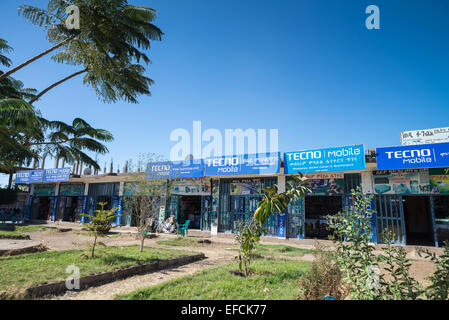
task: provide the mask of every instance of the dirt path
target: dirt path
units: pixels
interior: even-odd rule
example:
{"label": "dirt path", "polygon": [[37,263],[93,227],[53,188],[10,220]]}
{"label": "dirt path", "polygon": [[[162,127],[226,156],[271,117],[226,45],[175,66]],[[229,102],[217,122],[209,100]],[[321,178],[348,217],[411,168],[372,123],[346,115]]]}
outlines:
{"label": "dirt path", "polygon": [[193,274],[201,270],[214,267],[232,260],[230,257],[217,257],[213,258],[210,258],[175,268],[162,270],[158,272],[135,276],[100,286],[91,288],[77,293],[69,293],[63,296],[56,297],[53,299],[74,300],[107,300],[114,299],[116,294],[122,294],[143,288],[147,288],[163,282]]}

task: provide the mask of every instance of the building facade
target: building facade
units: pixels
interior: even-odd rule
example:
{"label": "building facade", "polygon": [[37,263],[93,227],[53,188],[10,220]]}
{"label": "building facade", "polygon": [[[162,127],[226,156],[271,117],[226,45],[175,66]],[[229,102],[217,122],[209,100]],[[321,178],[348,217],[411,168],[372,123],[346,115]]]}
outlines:
{"label": "building facade", "polygon": [[[352,203],[351,190],[361,187],[364,192],[373,195],[372,207],[376,212],[373,221],[376,242],[383,243],[382,234],[385,229],[393,232],[395,243],[437,246],[449,238],[449,163],[436,161],[434,154],[427,156],[426,146],[413,146],[418,150],[413,155],[422,162],[414,163],[409,146],[390,148],[379,148],[367,155],[362,145],[284,153],[283,159],[279,154],[248,155],[213,158],[175,165],[168,163],[151,165],[147,173],[147,179],[160,179],[163,192],[159,196],[159,219],[174,217],[179,224],[189,220],[191,229],[210,231],[215,224],[219,232],[234,233],[237,221],[251,218],[263,194],[263,189],[277,184],[281,192],[285,190],[291,175],[300,171],[309,179],[311,191],[305,197],[289,204],[287,212],[273,215],[266,225],[266,235],[284,238],[327,238],[329,233],[325,216],[337,213]],[[131,182],[128,174],[105,174],[76,177],[72,176],[64,181],[31,183],[29,205],[29,218],[39,220],[84,221],[81,213],[93,214],[99,202],[108,202],[107,207],[117,207],[121,216],[114,223],[118,225],[133,225],[133,213],[123,209],[124,195],[130,195],[127,186]],[[404,161],[391,163],[394,155],[400,156],[406,150]],[[449,151],[449,143],[439,147],[440,155]]]}

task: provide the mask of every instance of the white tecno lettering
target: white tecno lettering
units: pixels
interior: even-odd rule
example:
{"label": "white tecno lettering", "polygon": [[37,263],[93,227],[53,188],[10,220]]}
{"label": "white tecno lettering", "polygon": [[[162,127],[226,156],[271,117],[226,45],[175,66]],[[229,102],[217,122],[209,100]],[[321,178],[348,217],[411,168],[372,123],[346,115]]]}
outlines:
{"label": "white tecno lettering", "polygon": [[393,159],[391,158],[399,159],[406,158],[427,157],[431,156],[431,150],[429,149],[423,149],[419,150],[414,150],[394,151],[390,151],[386,152],[388,159]]}
{"label": "white tecno lettering", "polygon": [[154,165],[153,164],[152,169],[153,172],[168,171],[170,170],[170,165]]}
{"label": "white tecno lettering", "polygon": [[294,160],[292,161],[306,160],[313,159],[317,159],[321,158],[322,155],[320,150],[315,150],[317,151],[310,151],[298,152],[290,154],[287,154],[289,161]]}
{"label": "white tecno lettering", "polygon": [[239,158],[235,157],[231,158],[222,158],[208,159],[208,166],[218,167],[227,166],[235,166],[239,164]]}

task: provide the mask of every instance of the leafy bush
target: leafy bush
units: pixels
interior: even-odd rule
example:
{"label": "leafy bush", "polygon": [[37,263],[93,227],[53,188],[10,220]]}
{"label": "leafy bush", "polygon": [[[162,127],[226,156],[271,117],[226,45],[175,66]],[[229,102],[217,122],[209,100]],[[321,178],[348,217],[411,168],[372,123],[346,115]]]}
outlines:
{"label": "leafy bush", "polygon": [[[411,264],[403,247],[392,246],[392,235],[387,230],[383,231],[383,237],[387,244],[383,250],[385,254],[375,254],[375,245],[373,241],[374,228],[372,222],[372,217],[375,211],[371,209],[372,195],[367,195],[358,188],[352,191],[352,207],[345,207],[344,211],[328,217],[330,227],[333,231],[334,241],[337,245],[336,260],[344,274],[344,278],[351,286],[351,298],[359,300],[415,300],[422,296],[423,289],[416,280],[411,277],[409,272]],[[381,268],[384,272],[380,272]]]}
{"label": "leafy bush", "polygon": [[425,255],[432,260],[435,264],[436,269],[433,275],[427,279],[432,283],[425,289],[425,294],[428,299],[437,300],[449,300],[449,242],[444,242],[444,250],[442,255],[438,256],[434,253],[431,253],[428,249],[424,251]]}
{"label": "leafy bush", "polygon": [[388,246],[382,249],[386,255],[379,255],[378,259],[381,264],[383,261],[383,268],[392,279],[387,282],[384,277],[380,277],[379,281],[381,295],[382,299],[393,300],[415,300],[423,294],[423,288],[410,274],[410,268],[411,264],[410,259],[406,257],[406,252],[403,247],[397,246],[392,245],[393,234],[386,230],[383,233]]}
{"label": "leafy bush", "polygon": [[352,191],[352,207],[345,207],[343,211],[336,214],[327,216],[329,228],[333,231],[334,241],[337,245],[335,259],[344,274],[344,280],[348,282],[351,286],[351,298],[365,300],[377,299],[380,295],[376,281],[377,271],[379,267],[378,260],[374,252],[375,248],[372,242],[372,237],[374,230],[372,223],[372,216],[375,212],[370,208],[372,197],[365,194],[359,189]]}

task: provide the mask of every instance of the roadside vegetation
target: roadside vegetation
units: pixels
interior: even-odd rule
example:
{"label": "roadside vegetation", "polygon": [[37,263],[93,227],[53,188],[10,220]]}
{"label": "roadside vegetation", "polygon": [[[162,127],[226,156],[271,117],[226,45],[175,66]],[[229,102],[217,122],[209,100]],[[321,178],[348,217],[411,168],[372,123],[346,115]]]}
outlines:
{"label": "roadside vegetation", "polygon": [[193,275],[180,278],[173,280],[148,288],[139,290],[123,295],[118,295],[116,299],[145,300],[159,300],[163,299],[174,300],[184,299],[191,300],[201,300],[205,299],[222,300],[253,300],[258,299],[263,300],[267,299],[274,300],[288,300],[295,299],[298,294],[299,279],[309,268],[309,262],[286,260],[270,260],[255,258],[252,264],[252,273],[251,277],[244,277],[242,273],[236,272],[236,266],[234,262],[211,269],[204,270]]}
{"label": "roadside vegetation", "polygon": [[48,282],[60,281],[67,278],[66,268],[72,264],[78,267],[82,276],[114,270],[135,265],[146,264],[158,259],[168,259],[192,254],[194,253],[179,250],[147,248],[140,252],[139,246],[128,246],[116,247],[103,247],[97,248],[95,258],[88,258],[86,254],[81,250],[50,251],[18,255],[16,256],[0,257],[0,299],[5,297],[14,298],[20,297],[20,291],[30,286]]}
{"label": "roadside vegetation", "polygon": [[255,254],[260,255],[267,257],[280,257],[278,256],[287,257],[301,257],[309,253],[313,253],[314,250],[298,248],[290,246],[284,245],[273,245],[261,244],[256,247]]}
{"label": "roadside vegetation", "polygon": [[156,242],[156,243],[160,245],[175,246],[185,247],[194,246],[198,246],[207,245],[212,243],[213,242],[208,239],[199,238],[187,237],[177,237],[172,239],[160,240]]}
{"label": "roadside vegetation", "polygon": [[[305,254],[314,251],[283,245],[264,245],[260,244],[255,251],[251,266],[251,277],[245,277],[243,273],[236,269],[235,262],[199,272],[195,274],[166,282],[153,287],[143,289],[122,295],[118,295],[116,299],[144,300],[177,299],[219,299],[228,300],[232,299],[253,300],[257,299],[288,300],[296,299],[298,295],[298,286],[302,277],[310,267],[310,263],[299,259]],[[188,240],[199,240],[188,238],[180,238]]]}
{"label": "roadside vegetation", "polygon": [[436,270],[432,276],[428,277],[429,285],[425,286],[417,281],[411,274],[410,269],[412,261],[407,255],[403,246],[397,246],[392,243],[393,237],[388,230],[382,230],[382,237],[387,244],[379,255],[375,252],[376,248],[373,244],[373,237],[374,233],[372,217],[375,212],[372,208],[372,195],[367,195],[358,188],[352,191],[352,206],[332,216],[328,216],[329,227],[332,231],[336,250],[327,252],[319,247],[317,251],[317,258],[312,264],[311,270],[302,280],[300,286],[300,298],[313,300],[321,299],[328,295],[340,299],[363,300],[447,300],[449,296],[449,244],[445,243],[443,255],[437,256],[427,250],[418,250],[419,254],[428,258],[435,264]]}

